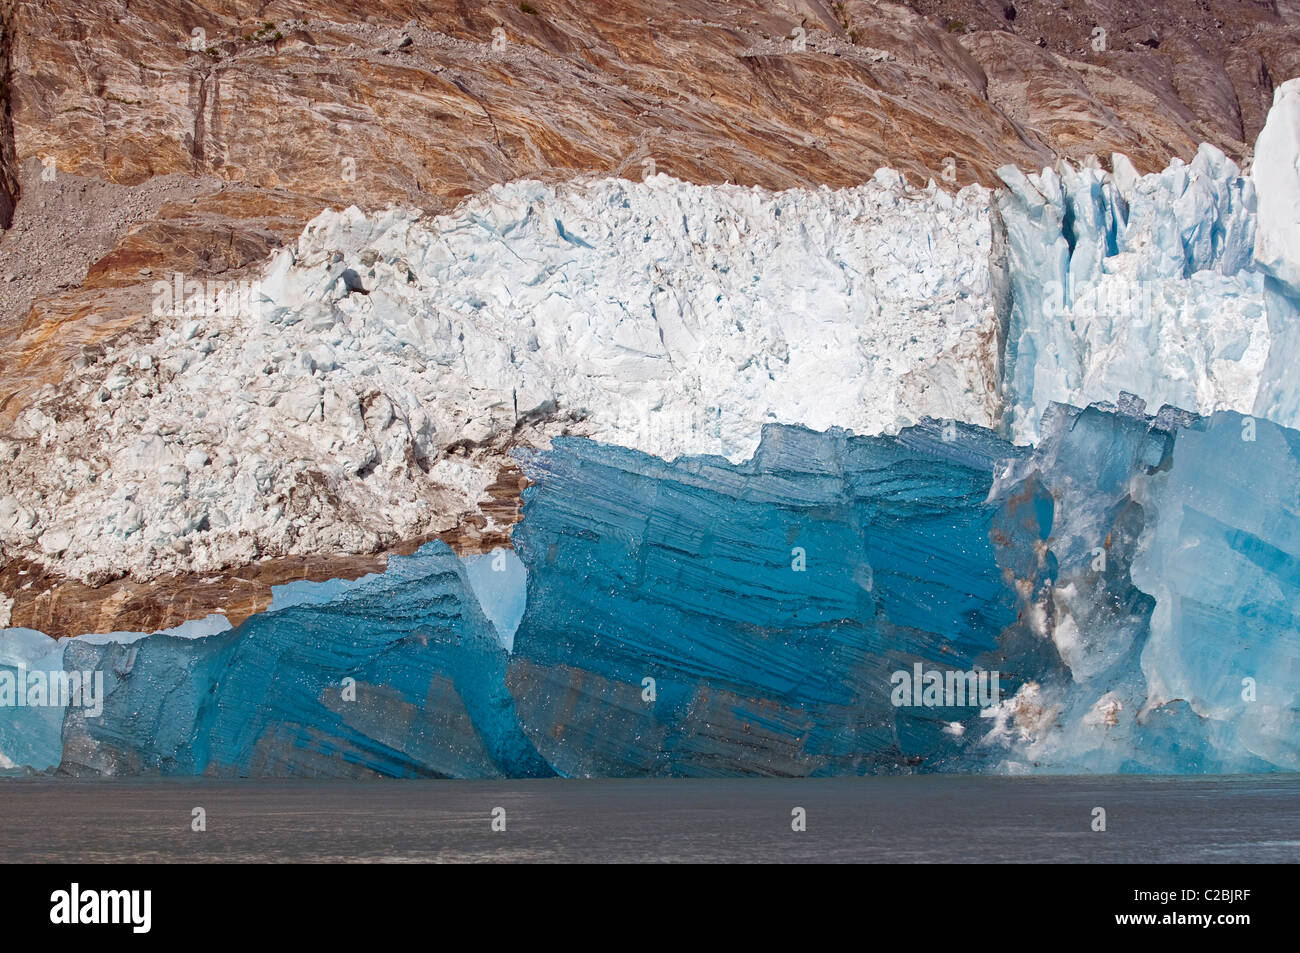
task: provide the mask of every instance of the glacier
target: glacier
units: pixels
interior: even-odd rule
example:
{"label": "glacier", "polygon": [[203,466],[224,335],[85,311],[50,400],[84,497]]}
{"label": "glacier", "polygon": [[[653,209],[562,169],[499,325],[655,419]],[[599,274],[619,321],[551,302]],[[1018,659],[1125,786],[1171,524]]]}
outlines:
{"label": "glacier", "polygon": [[754,458],[736,466],[720,458],[689,458],[671,464],[638,452],[567,439],[528,461],[527,515],[516,531],[516,545],[530,570],[528,604],[508,670],[523,718],[550,762],[567,775],[849,774],[896,769],[909,763],[949,764],[958,753],[949,725],[977,721],[976,709],[933,711],[911,718],[889,704],[890,675],[918,663],[966,670],[995,648],[997,634],[1013,620],[1013,601],[994,560],[989,495],[995,457],[1018,452],[986,431],[963,426],[947,441],[942,426],[930,421],[889,437],[866,438],[770,425]]}
{"label": "glacier", "polygon": [[[1129,391],[1155,406],[1169,404],[1209,412],[1218,409],[1252,410],[1272,342],[1264,301],[1264,275],[1252,268],[1256,198],[1253,184],[1217,149],[1204,145],[1190,164],[1176,163],[1162,173],[1139,178],[1066,165],[1027,176],[1012,167],[1001,171],[1009,189],[997,201],[1008,230],[1013,294],[1006,355],[1010,429],[1018,440],[1033,441],[1044,409],[1053,402],[1084,405]],[[1113,166],[1123,171],[1126,160],[1116,155]]]}
{"label": "glacier", "polygon": [[64,667],[104,672],[106,684],[105,712],[98,719],[70,706],[64,724],[60,772],[79,775],[160,775],[343,777],[532,777],[552,774],[518,726],[514,700],[504,688],[506,653],[474,594],[461,561],[445,544],[433,543],[411,557],[395,557],[387,571],[340,591],[326,583],[331,596],[324,601],[306,598],[253,617],[236,629],[191,640],[158,634],[136,642],[68,640]]}
{"label": "glacier", "polygon": [[1112,155],[1110,173],[1094,163],[1077,168],[1066,162],[1030,176],[1011,166],[999,170],[1008,188],[993,197],[1006,229],[1012,298],[1004,359],[1007,427],[1017,441],[1032,442],[1045,409],[1052,401],[1082,405],[1132,392],[1152,406],[1169,404],[1207,413],[1230,409],[1292,426],[1300,425],[1300,391],[1289,368],[1300,343],[1300,224],[1295,217],[1300,206],[1300,81],[1292,80],[1278,87],[1248,175],[1215,147],[1203,144],[1189,164],[1175,158],[1165,171],[1140,177],[1124,155]]}
{"label": "glacier", "polygon": [[[265,266],[254,305],[231,314],[162,316],[23,413],[0,451],[0,547],[76,577],[214,570],[270,554],[365,551],[449,528],[475,510],[502,466],[519,464],[531,480],[509,550],[465,560],[437,542],[365,579],[281,587],[269,609],[233,629],[199,621],[178,632],[51,640],[19,629],[0,636],[0,667],[101,671],[109,689],[102,719],[68,708],[0,710],[0,770],[62,773],[450,777],[802,775],[922,771],[1236,772],[1298,769],[1296,615],[1300,610],[1300,389],[1290,365],[1300,350],[1300,80],[1281,85],[1248,170],[1212,147],[1144,176],[1122,156],[1028,173],[1003,169],[1004,190],[916,188],[885,169],[857,189],[782,191],[648,181],[510,182],[430,219],[404,209],[326,211]],[[893,676],[911,671],[998,672],[1001,697],[986,707],[895,704]]]}
{"label": "glacier", "polygon": [[[0,471],[0,544],[80,578],[212,570],[260,557],[325,551],[368,552],[452,528],[472,513],[516,444],[546,446],[552,436],[574,433],[666,456],[717,452],[736,462],[752,454],[764,423],[779,422],[880,433],[929,415],[997,425],[998,333],[995,231],[984,190],[917,189],[886,169],[858,188],[775,192],[728,186],[690,186],[661,175],[642,182],[605,179],[549,185],[527,180],[494,187],[448,215],[425,218],[409,210],[324,212],[266,265],[254,306],[241,301],[234,313],[165,315],[141,339],[122,342],[74,381],[80,417],[38,403],[20,415],[17,441],[0,446],[13,463]],[[70,459],[52,476],[39,459],[47,451]]]}
{"label": "glacier", "polygon": [[567,433],[666,457],[712,453],[737,463],[751,456],[767,423],[890,434],[927,416],[976,424],[1028,445],[1052,402],[1083,406],[1131,392],[1153,407],[1169,404],[1206,414],[1229,409],[1292,426],[1300,424],[1300,391],[1288,370],[1300,336],[1295,228],[1300,81],[1281,85],[1248,171],[1210,145],[1158,172],[1140,176],[1124,156],[1027,173],[1003,168],[1005,189],[916,187],[885,168],[857,188],[783,191],[687,184],[658,174],[642,182],[598,178],[551,184],[525,180],[494,186],[441,216],[406,209],[325,211],[268,261],[250,291],[230,301],[189,300],[120,340],[18,416],[13,437],[0,446],[0,547],[82,580],[216,570],[260,558],[322,552],[371,552],[481,519],[487,532],[499,530],[478,507],[515,446],[545,447]]}
{"label": "glacier", "polygon": [[[509,649],[486,613],[463,561],[439,541],[355,584],[298,584],[274,607],[232,630],[184,638],[162,634],[132,640],[62,640],[65,669],[103,671],[108,690],[101,719],[70,707],[62,717],[58,773],[345,777],[812,776],[919,772],[1254,772],[1300,768],[1297,619],[1300,610],[1300,432],[1225,410],[1208,418],[1167,406],[1152,416],[1128,394],[1117,405],[1050,406],[1038,447],[1021,448],[990,429],[932,419],[877,438],[769,424],[753,457],[737,465],[719,456],[662,458],[577,437],[526,453],[525,517],[514,536],[522,577],[500,580],[498,594],[526,585],[526,603]],[[896,673],[917,669],[998,673],[999,696],[989,704],[900,705],[892,692]],[[9,727],[0,737],[9,766],[25,756],[15,739],[53,744],[57,721]]]}

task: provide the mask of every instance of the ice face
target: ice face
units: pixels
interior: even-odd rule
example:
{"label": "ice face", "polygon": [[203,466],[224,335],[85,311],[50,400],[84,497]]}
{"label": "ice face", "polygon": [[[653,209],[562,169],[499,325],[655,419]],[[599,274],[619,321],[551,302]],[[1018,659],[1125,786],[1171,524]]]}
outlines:
{"label": "ice face", "polygon": [[962,742],[945,726],[977,726],[978,709],[906,710],[891,704],[891,675],[921,662],[924,668],[969,669],[1011,620],[1012,595],[1003,585],[990,542],[992,461],[1015,450],[985,431],[936,425],[905,429],[898,437],[864,438],[770,426],[754,459],[736,467],[717,457],[669,463],[635,452],[570,439],[527,461],[526,515],[514,538],[529,572],[529,599],[508,670],[523,724],[545,757],[562,773],[574,775],[838,774],[898,770],[913,760],[937,769],[958,759]]}
{"label": "ice face", "polygon": [[1300,80],[1290,80],[1276,90],[1274,105],[1257,142],[1253,172],[1261,201],[1254,255],[1258,267],[1266,274],[1265,301],[1272,344],[1253,414],[1295,427],[1300,419],[1300,380],[1294,372],[1295,355],[1300,354]]}
{"label": "ice face", "polygon": [[1300,80],[1292,79],[1278,87],[1266,122],[1257,140],[1252,172],[1260,198],[1257,237],[1254,249],[1254,257],[1260,268],[1282,284],[1286,293],[1294,297],[1300,296],[1300,168],[1296,160],[1300,155]]}
{"label": "ice face", "polygon": [[[969,669],[1011,621],[1013,595],[1003,584],[989,533],[994,509],[987,501],[995,460],[1020,453],[986,430],[933,422],[892,437],[870,438],[769,426],[757,456],[738,466],[714,456],[670,463],[635,451],[572,439],[526,461],[534,480],[518,552],[527,573],[528,598],[511,657],[500,645],[462,562],[438,542],[357,584],[302,585],[276,594],[278,606],[232,631],[186,641],[161,634],[127,643],[68,643],[65,665],[99,670],[108,682],[104,717],[68,712],[60,770],[68,773],[341,776],[428,776],[849,773],[957,766],[963,743],[952,726],[977,724],[978,708],[925,709],[920,718],[891,706],[891,674],[915,666]],[[656,679],[650,702],[643,699],[645,676]]]}
{"label": "ice face", "polygon": [[261,613],[233,631],[189,640],[159,634],[131,643],[89,644],[73,639],[66,651],[64,665],[103,672],[106,684],[105,711],[100,719],[70,708],[64,727],[62,772],[77,774],[167,774],[221,776],[385,776],[524,777],[551,774],[515,723],[514,702],[504,686],[506,653],[473,593],[460,559],[442,543],[430,543],[412,557],[394,557],[387,571],[357,584],[299,593],[286,607]]}
{"label": "ice face", "polygon": [[[1115,406],[1051,407],[1032,452],[968,424],[930,421],[881,438],[769,425],[754,458],[736,465],[716,455],[667,461],[636,451],[568,437],[521,460],[531,480],[515,541],[528,595],[510,653],[483,605],[505,616],[510,579],[494,595],[440,542],[360,582],[297,586],[236,630],[198,636],[64,641],[62,666],[103,673],[107,695],[102,719],[70,707],[63,717],[60,769],[65,772],[324,776],[793,775],[912,771],[1248,771],[1296,769],[1300,736],[1296,633],[1300,602],[1300,432],[1226,411],[1207,419],[1169,407],[1152,416],[1128,395]],[[50,724],[0,711],[5,758],[49,766],[57,739]],[[996,690],[976,706],[944,697],[920,705],[922,672],[999,674]],[[42,656],[50,646],[32,634],[25,657]],[[899,702],[899,672],[917,693]]]}
{"label": "ice face", "polygon": [[[150,635],[142,632],[119,632],[83,635],[70,639],[55,640],[31,629],[0,629],[0,771],[27,770],[45,771],[56,768],[63,759],[63,729],[70,705],[82,707],[82,714],[98,716],[102,709],[101,682],[89,679],[85,689],[76,690],[88,668],[65,664],[68,649],[72,647],[75,659],[85,646],[127,646]],[[221,615],[214,614],[156,634],[183,639],[193,639],[230,629],[229,622]],[[30,698],[33,680],[43,686],[37,699]]]}
{"label": "ice face", "polygon": [[1171,404],[1207,414],[1224,409],[1255,414],[1289,426],[1300,426],[1300,387],[1290,371],[1300,340],[1300,108],[1300,81],[1292,80],[1278,88],[1248,176],[1214,147],[1204,144],[1189,164],[1175,160],[1165,172],[1139,177],[1124,156],[1112,156],[1112,172],[1065,163],[1032,176],[1011,167],[1000,170],[1008,189],[993,198],[1005,224],[1013,298],[1007,334],[1005,384],[1011,433],[1017,440],[1034,441],[1039,420],[1053,400],[1078,405],[1113,399],[1120,391],[1133,393],[1152,406]]}
{"label": "ice face", "polygon": [[1147,711],[1179,698],[1215,735],[1218,748],[1291,770],[1300,769],[1300,433],[1260,420],[1225,412],[1179,435],[1173,467],[1154,475],[1143,487],[1139,500],[1154,528],[1143,537],[1133,566],[1132,581],[1157,600],[1149,634],[1140,664],[1148,692],[1145,704]]}
{"label": "ice face", "polygon": [[1225,407],[1250,412],[1262,383],[1271,341],[1264,296],[1264,276],[1254,270],[1252,259],[1256,201],[1253,184],[1219,150],[1204,145],[1189,166],[1177,162],[1164,172],[1140,178],[1063,164],[1030,177],[1010,168],[1001,171],[1010,189],[996,200],[1007,228],[1013,297],[1006,354],[1006,381],[1012,435],[1018,440],[1035,440],[1039,420],[1051,401],[1080,405],[1112,399],[1121,391],[1133,393],[1152,406],[1168,404],[1205,412]]}
{"label": "ice face", "polygon": [[1235,772],[1296,769],[1300,731],[1296,668],[1300,535],[1300,432],[1226,411],[1205,419],[1165,411],[1159,418],[1061,407],[1047,417],[1043,444],[998,488],[1006,523],[1032,526],[1033,499],[1052,499],[1052,528],[1042,534],[1046,547],[1035,560],[1024,541],[1001,558],[1021,584],[1022,618],[1032,622],[1003,634],[1008,663],[1035,672],[1035,678],[1002,706],[986,741],[1007,751],[1001,769],[1062,771]]}
{"label": "ice face", "polygon": [[[62,756],[61,735],[65,706],[19,706],[14,695],[5,700],[4,707],[0,709],[0,773],[28,767],[40,771],[57,766]],[[12,692],[25,691],[27,681],[19,676],[29,672],[57,672],[63,670],[63,654],[65,643],[58,642],[41,633],[25,629],[6,629],[0,639],[0,679],[8,679]]]}
{"label": "ice face", "polygon": [[[514,541],[524,568],[499,581],[435,545],[367,580],[280,589],[272,609],[233,630],[51,642],[11,630],[0,644],[0,677],[27,665],[102,673],[109,691],[102,719],[70,707],[0,711],[0,769],[59,766],[66,772],[338,775],[791,774],[905,770],[1206,771],[1297,769],[1300,438],[1300,296],[1296,296],[1300,83],[1280,88],[1248,178],[1214,148],[1142,177],[1125,161],[1025,175],[1009,169],[991,221],[986,191],[909,190],[887,172],[859,190],[778,193],[653,182],[503,185],[430,224],[405,211],[326,213],[268,268],[260,314],[198,352],[191,332],[167,331],[155,356],[174,362],[168,391],[129,390],[152,430],[108,435],[121,476],[59,511],[94,566],[198,532],[194,552],[223,564],[254,533],[306,528],[261,503],[301,466],[319,467],[400,533],[428,515],[427,484],[406,484],[409,458],[482,442],[569,405],[599,441],[562,439],[524,459],[534,480]],[[1005,672],[1003,699],[984,712],[895,705],[893,675],[912,666]],[[163,439],[198,400],[240,435],[217,471]],[[8,495],[0,501],[5,546],[35,539],[54,517]],[[476,500],[489,480],[473,464],[441,454],[430,479]],[[185,527],[126,503],[137,472],[166,477],[155,503]],[[356,544],[364,532],[327,514],[303,539]],[[900,426],[933,409],[992,429],[952,421]],[[26,423],[71,440],[35,407]],[[326,461],[303,457],[303,446],[331,448]]]}

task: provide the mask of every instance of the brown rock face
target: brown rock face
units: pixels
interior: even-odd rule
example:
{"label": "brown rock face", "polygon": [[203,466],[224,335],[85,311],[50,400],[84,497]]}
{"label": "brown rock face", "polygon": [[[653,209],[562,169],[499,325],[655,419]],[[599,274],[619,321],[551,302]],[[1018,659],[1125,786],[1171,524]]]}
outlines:
{"label": "brown rock face", "polygon": [[[299,580],[320,581],[384,572],[390,555],[409,555],[434,537],[407,540],[393,549],[369,554],[330,554],[269,558],[214,574],[170,574],[145,581],[122,577],[96,586],[62,577],[20,557],[0,562],[0,592],[12,600],[7,623],[0,624],[35,629],[58,639],[91,632],[132,631],[158,631],[219,612],[235,625],[270,606],[272,587]],[[512,464],[502,469],[496,481],[488,487],[489,500],[482,506],[483,515],[494,520],[490,529],[484,519],[471,519],[438,537],[459,552],[484,552],[510,544],[508,529],[522,517],[520,495],[528,480]]]}
{"label": "brown rock face", "polygon": [[[1075,91],[1076,106],[1089,113],[1110,111],[1103,126],[1121,125],[1142,141],[1160,128],[1182,128],[1239,156],[1259,134],[1276,85],[1300,71],[1300,5],[1291,0],[1199,0],[1195,2],[1134,4],[1117,0],[1075,0],[1059,3],[1005,0],[915,0],[909,5],[957,35],[990,76],[1001,73],[1011,90],[1030,91],[1043,106],[1052,96],[1022,80],[1043,71],[1038,58],[1026,69],[1026,44],[1032,44],[1057,63],[1068,62],[1084,81]],[[1149,146],[1175,141],[1164,131],[1149,138]],[[1002,95],[989,97],[1006,108]],[[1057,100],[1063,107],[1071,96]]]}
{"label": "brown rock face", "polygon": [[[1146,172],[1209,141],[1240,158],[1261,127],[1275,84],[1300,72],[1300,3],[1245,0],[1155,0],[1139,7],[1116,0],[1072,0],[1061,5],[1009,0],[917,0],[909,5],[824,0],[655,0],[484,2],[217,0],[0,0],[0,226],[0,432],[39,390],[60,383],[82,352],[147,321],[152,282],[172,272],[234,278],[292,237],[322,208],[400,203],[439,212],[492,184],[527,176],[555,180],[590,173],[640,178],[652,170],[700,183],[732,182],[773,188],[856,185],[887,164],[916,181],[993,184],[998,165],[1038,167],[1060,157],[1125,151]],[[114,627],[131,628],[129,611]]]}

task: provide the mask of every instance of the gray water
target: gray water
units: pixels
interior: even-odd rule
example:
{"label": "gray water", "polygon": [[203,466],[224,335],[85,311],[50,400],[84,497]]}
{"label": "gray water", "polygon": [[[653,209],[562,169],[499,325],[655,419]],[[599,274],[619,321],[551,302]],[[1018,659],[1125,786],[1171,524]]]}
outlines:
{"label": "gray water", "polygon": [[[1300,775],[1279,776],[1026,778],[933,776],[840,779],[448,781],[98,781],[23,779],[0,782],[0,857],[11,862],[477,861],[1000,862],[1295,862],[1300,859]],[[190,830],[195,806],[206,810],[206,832]],[[792,809],[806,809],[806,831],[792,831]],[[1094,807],[1106,809],[1106,831],[1092,831]],[[492,811],[505,809],[505,832],[492,831]]]}

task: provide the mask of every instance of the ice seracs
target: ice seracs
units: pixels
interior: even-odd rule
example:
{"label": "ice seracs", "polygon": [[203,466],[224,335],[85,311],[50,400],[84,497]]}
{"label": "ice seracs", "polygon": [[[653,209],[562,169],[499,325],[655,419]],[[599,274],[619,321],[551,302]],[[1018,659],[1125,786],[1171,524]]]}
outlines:
{"label": "ice seracs", "polygon": [[1203,145],[1189,164],[1175,159],[1165,171],[1140,177],[1124,156],[1113,156],[1111,173],[1092,165],[1076,168],[1067,163],[1029,176],[1011,166],[1000,170],[1008,189],[994,196],[1007,230],[1012,302],[1005,353],[1007,416],[1012,434],[1020,441],[1034,441],[1042,412],[1053,400],[1082,405],[1130,391],[1152,407],[1170,404],[1208,414],[1220,409],[1251,413],[1291,426],[1300,423],[1300,389],[1291,368],[1300,340],[1300,79],[1279,86],[1248,175],[1213,146]]}
{"label": "ice seracs", "polygon": [[1127,392],[1153,410],[1167,404],[1204,414],[1226,409],[1300,426],[1300,384],[1290,365],[1300,350],[1297,232],[1300,83],[1281,86],[1248,176],[1213,146],[1143,177],[1122,157],[1028,174],[1004,168],[1005,190],[913,188],[886,169],[858,188],[785,191],[690,185],[658,175],[640,183],[608,179],[553,185],[523,181],[492,187],[447,215],[427,218],[405,209],[326,211],[266,264],[254,287],[213,310],[170,307],[27,408],[0,445],[0,545],[4,559],[25,558],[93,582],[128,571],[142,578],[173,570],[210,571],[276,555],[368,551],[467,525],[513,451],[570,432],[667,458],[708,452],[739,463],[753,452],[765,423],[887,434],[926,416],[975,423],[1029,444],[1053,401],[1082,406]]}
{"label": "ice seracs", "polygon": [[1006,348],[1006,383],[1011,431],[1019,441],[1035,440],[1042,411],[1053,401],[1084,405],[1130,391],[1154,407],[1169,404],[1205,412],[1224,407],[1248,412],[1255,403],[1271,342],[1262,277],[1252,266],[1256,201],[1253,183],[1217,149],[1204,145],[1189,165],[1176,161],[1162,173],[1138,177],[1120,156],[1113,159],[1114,173],[1066,164],[1029,176],[1011,167],[1001,170],[1009,189],[995,198],[1007,228],[1013,298]]}
{"label": "ice seracs", "polygon": [[665,456],[715,452],[739,461],[754,451],[763,425],[775,421],[880,433],[927,414],[997,424],[999,334],[990,264],[994,236],[984,190],[914,189],[884,170],[860,188],[782,191],[688,185],[659,175],[644,183],[597,180],[550,186],[528,180],[492,188],[446,216],[428,219],[399,208],[366,216],[355,208],[322,214],[266,265],[256,302],[243,295],[206,314],[203,302],[165,309],[152,330],[120,344],[22,416],[8,449],[17,459],[0,476],[0,538],[9,553],[28,553],[75,576],[213,569],[271,555],[368,550],[463,524],[518,444],[546,445],[552,435],[570,431]]}
{"label": "ice seracs", "polygon": [[1286,286],[1292,295],[1300,295],[1300,79],[1292,79],[1278,87],[1274,94],[1274,102],[1256,143],[1252,172],[1260,198],[1257,232],[1254,256],[1261,269]]}

